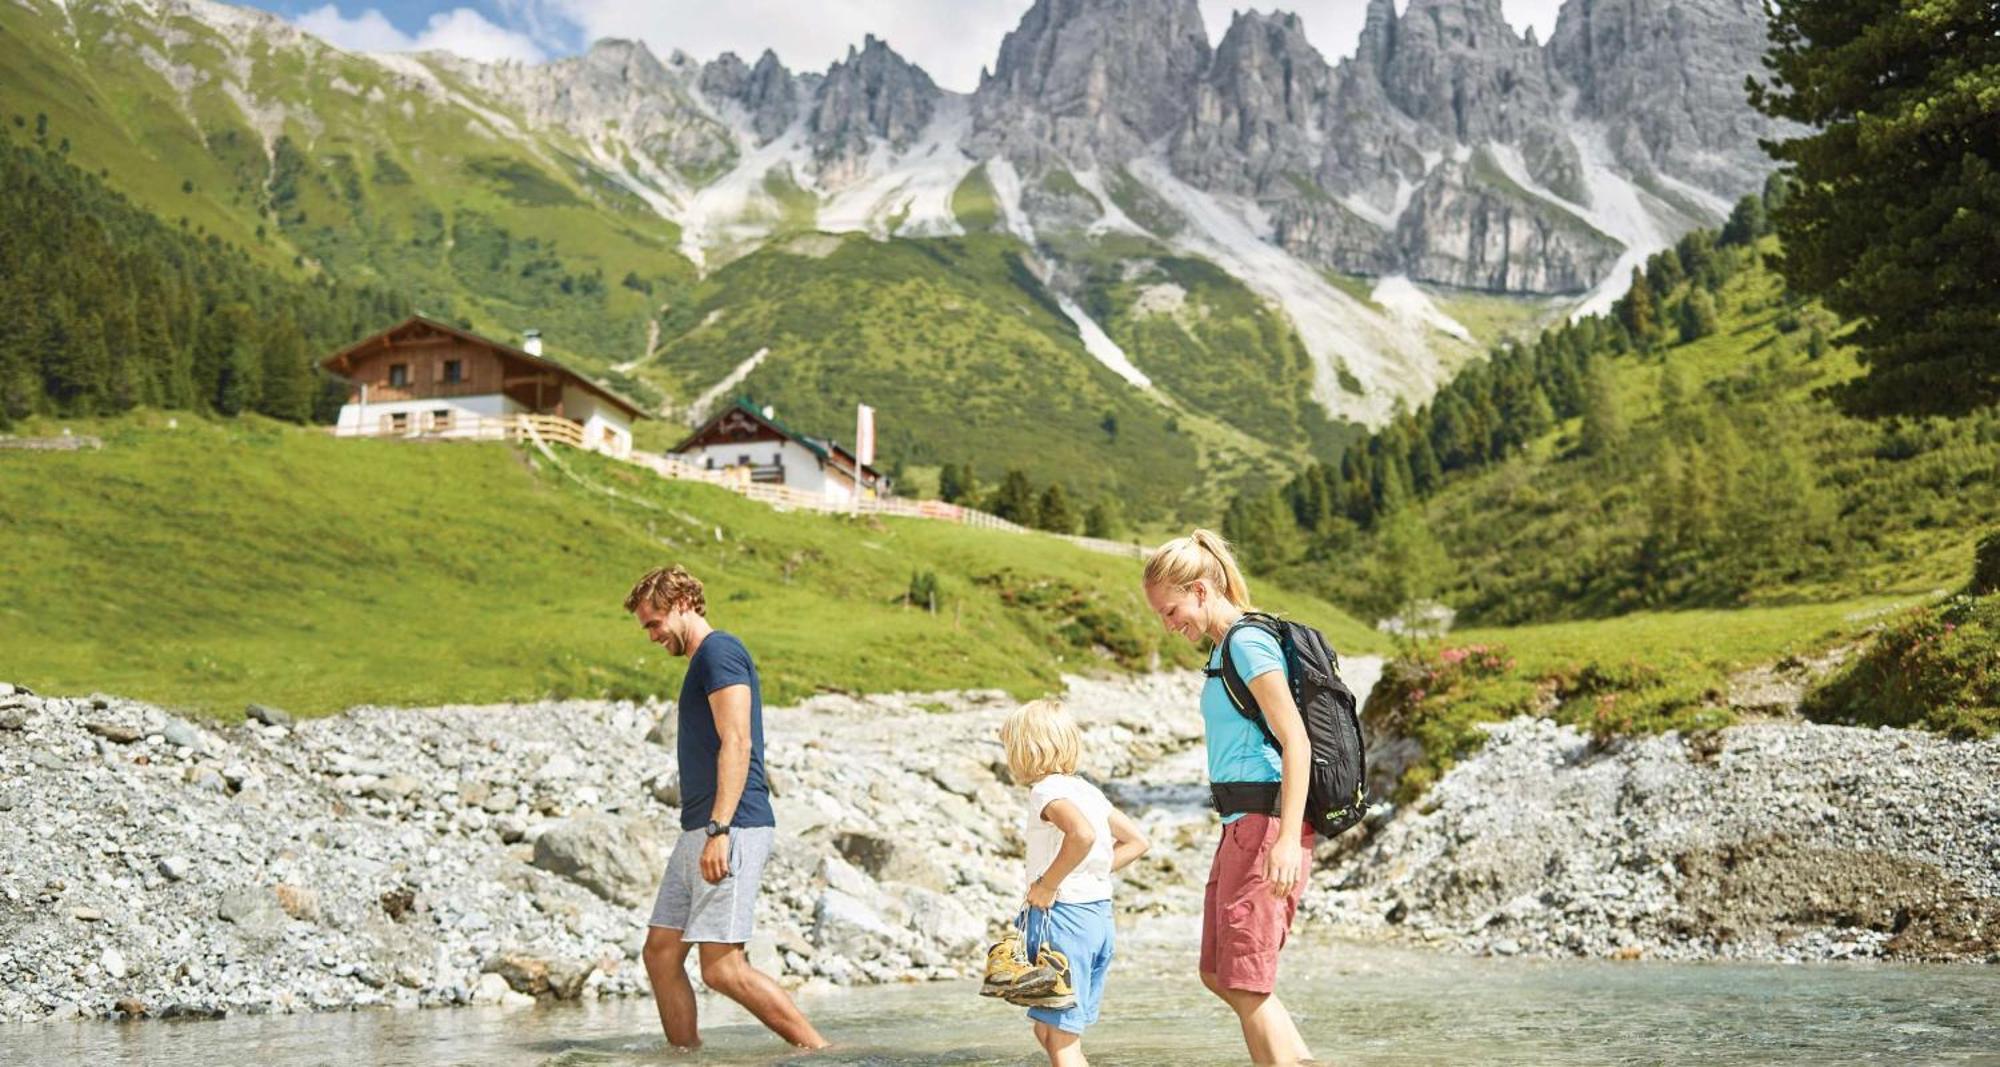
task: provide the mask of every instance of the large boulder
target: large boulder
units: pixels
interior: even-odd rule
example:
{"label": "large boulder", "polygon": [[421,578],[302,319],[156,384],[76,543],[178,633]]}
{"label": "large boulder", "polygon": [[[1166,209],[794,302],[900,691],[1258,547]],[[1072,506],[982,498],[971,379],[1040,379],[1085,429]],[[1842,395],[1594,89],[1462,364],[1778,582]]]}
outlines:
{"label": "large boulder", "polygon": [[613,817],[595,813],[582,813],[547,829],[534,842],[532,865],[571,880],[603,898],[628,907],[640,907],[650,899],[662,874],[665,851],[661,837],[655,825],[642,819]]}
{"label": "large boulder", "polygon": [[951,896],[914,886],[904,885],[892,889],[909,911],[909,927],[947,956],[971,956],[982,946],[987,934],[987,926]]}
{"label": "large boulder", "polygon": [[820,949],[855,959],[869,959],[882,955],[884,948],[897,942],[902,934],[869,902],[837,889],[827,888],[821,892],[815,904],[813,940]]}
{"label": "large boulder", "polygon": [[862,831],[851,831],[839,834],[833,843],[841,855],[879,881],[901,882],[935,890],[945,890],[953,881],[920,848],[884,835]]}

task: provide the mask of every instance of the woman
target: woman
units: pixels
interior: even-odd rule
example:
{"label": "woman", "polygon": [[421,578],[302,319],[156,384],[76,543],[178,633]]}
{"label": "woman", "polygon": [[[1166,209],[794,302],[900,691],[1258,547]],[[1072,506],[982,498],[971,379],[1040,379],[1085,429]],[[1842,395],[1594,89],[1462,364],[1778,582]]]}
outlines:
{"label": "woman", "polygon": [[[1166,628],[1195,644],[1214,643],[1201,699],[1211,788],[1223,813],[1223,828],[1205,891],[1199,973],[1205,986],[1236,1011],[1251,1059],[1257,1064],[1292,1064],[1312,1057],[1289,1014],[1274,992],[1278,958],[1302,895],[1313,831],[1303,823],[1310,764],[1310,743],[1289,687],[1286,661],[1276,639],[1254,626],[1232,627],[1251,606],[1245,583],[1225,541],[1210,531],[1200,529],[1162,545],[1148,557],[1143,578],[1147,600]],[[1228,639],[1231,663],[1248,688],[1282,750],[1272,748],[1256,725],[1233,707],[1221,679],[1221,641]]]}

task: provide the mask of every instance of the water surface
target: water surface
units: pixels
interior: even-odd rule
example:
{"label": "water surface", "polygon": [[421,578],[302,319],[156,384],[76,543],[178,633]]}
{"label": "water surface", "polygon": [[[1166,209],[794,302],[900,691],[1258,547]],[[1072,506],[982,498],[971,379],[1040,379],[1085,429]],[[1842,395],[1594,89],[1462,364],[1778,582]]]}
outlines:
{"label": "water surface", "polygon": [[[2000,1067],[2000,970],[1975,966],[1678,964],[1459,958],[1367,945],[1295,942],[1287,951],[1281,991],[1322,1060],[1361,1067],[1447,1063],[1550,1065],[1619,1064],[1988,1064]],[[80,1022],[0,1027],[0,1064],[143,1064],[161,1067],[298,1067],[353,1064],[602,1067],[694,1062],[710,1066],[816,1064],[863,1067],[1016,1065],[1040,1062],[1020,1011],[977,996],[972,982],[805,992],[800,1001],[837,1048],[811,1057],[784,1049],[734,1005],[703,1000],[705,1047],[697,1056],[675,1056],[663,1046],[650,1000],[628,999],[516,1009],[476,1008],[238,1017],[212,1021]],[[1180,923],[1168,923],[1145,939],[1129,935],[1112,973],[1102,1022],[1085,1038],[1090,1061],[1104,1067],[1242,1063],[1242,1045],[1232,1017],[1191,980],[1193,961]]]}

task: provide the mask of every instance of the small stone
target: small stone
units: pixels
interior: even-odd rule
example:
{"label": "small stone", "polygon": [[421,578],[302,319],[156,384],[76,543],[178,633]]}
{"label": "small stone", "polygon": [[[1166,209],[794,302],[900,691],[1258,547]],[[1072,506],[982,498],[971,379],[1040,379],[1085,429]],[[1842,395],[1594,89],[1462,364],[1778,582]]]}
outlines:
{"label": "small stone", "polygon": [[397,774],[378,780],[362,789],[363,795],[386,801],[394,801],[403,799],[419,788],[421,784],[414,776]]}
{"label": "small stone", "polygon": [[227,793],[227,783],[220,771],[212,766],[189,767],[185,775],[186,780],[199,790],[220,794]]}
{"label": "small stone", "polygon": [[548,759],[537,772],[536,777],[541,780],[561,780],[575,777],[579,770],[576,761],[565,753],[557,752]]}
{"label": "small stone", "polygon": [[512,812],[519,803],[517,793],[511,788],[501,788],[492,791],[479,806],[491,814],[503,814]]}
{"label": "small stone", "polygon": [[204,750],[206,746],[206,739],[198,729],[184,720],[170,717],[160,733],[168,744],[198,751]]}
{"label": "small stone", "polygon": [[225,892],[218,901],[218,917],[243,929],[246,934],[254,936],[268,936],[277,933],[285,919],[285,914],[269,890],[259,887],[244,887]]}
{"label": "small stone", "polygon": [[407,887],[400,887],[383,892],[379,898],[379,904],[387,915],[394,921],[401,921],[414,907],[416,896],[415,891]]}
{"label": "small stone", "polygon": [[503,1009],[515,1009],[531,1007],[536,1003],[536,998],[510,989],[501,995],[499,1003]]}
{"label": "small stone", "polygon": [[99,964],[105,972],[115,979],[124,979],[129,974],[128,963],[116,947],[107,947],[100,956]]}
{"label": "small stone", "polygon": [[169,856],[161,859],[156,866],[161,875],[171,881],[178,882],[186,879],[189,869],[189,863],[186,858],[179,856]]}
{"label": "small stone", "polygon": [[493,973],[481,974],[470,993],[469,1002],[473,1004],[499,1004],[503,997],[512,991],[503,977]]}
{"label": "small stone", "polygon": [[245,713],[247,718],[267,726],[282,726],[289,727],[293,722],[292,716],[283,710],[260,704],[252,703],[246,706]]}
{"label": "small stone", "polygon": [[548,968],[548,980],[549,990],[558,1000],[571,1000],[579,998],[586,983],[595,970],[594,966],[583,961],[565,959],[550,961]]}
{"label": "small stone", "polygon": [[670,771],[661,773],[648,784],[649,791],[656,801],[668,807],[678,809],[682,801],[679,777],[677,773]]}
{"label": "small stone", "polygon": [[11,708],[0,712],[0,731],[17,732],[24,730],[26,723],[25,717],[17,710]]}
{"label": "small stone", "polygon": [[77,920],[85,922],[97,922],[102,920],[103,916],[99,910],[87,907],[74,907],[72,911],[72,917]]}
{"label": "small stone", "polygon": [[125,997],[116,1001],[114,1006],[117,1012],[131,1018],[138,1018],[147,1014],[147,1007],[143,1001],[135,997]]}
{"label": "small stone", "polygon": [[311,889],[290,884],[278,884],[273,891],[280,908],[292,918],[307,921],[316,921],[320,916],[320,907],[317,893]]}
{"label": "small stone", "polygon": [[115,744],[126,745],[139,741],[144,735],[141,731],[135,728],[119,724],[103,722],[91,722],[86,727],[89,732]]}
{"label": "small stone", "polygon": [[521,952],[505,952],[487,959],[482,965],[482,972],[490,974],[497,974],[507,981],[510,987],[523,993],[536,996],[551,992],[550,964],[541,958]]}

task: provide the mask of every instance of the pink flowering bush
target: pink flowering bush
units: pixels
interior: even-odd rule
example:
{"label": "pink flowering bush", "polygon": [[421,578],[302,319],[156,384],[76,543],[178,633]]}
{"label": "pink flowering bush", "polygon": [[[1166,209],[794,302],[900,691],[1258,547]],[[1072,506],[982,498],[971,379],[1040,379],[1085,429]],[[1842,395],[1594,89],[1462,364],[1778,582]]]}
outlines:
{"label": "pink flowering bush", "polygon": [[1941,603],[1912,610],[1882,631],[1865,651],[1807,695],[1801,711],[1816,721],[1874,726],[1886,725],[1930,729],[1958,738],[1989,737],[2000,731],[2000,595],[1982,597],[1956,596]]}

